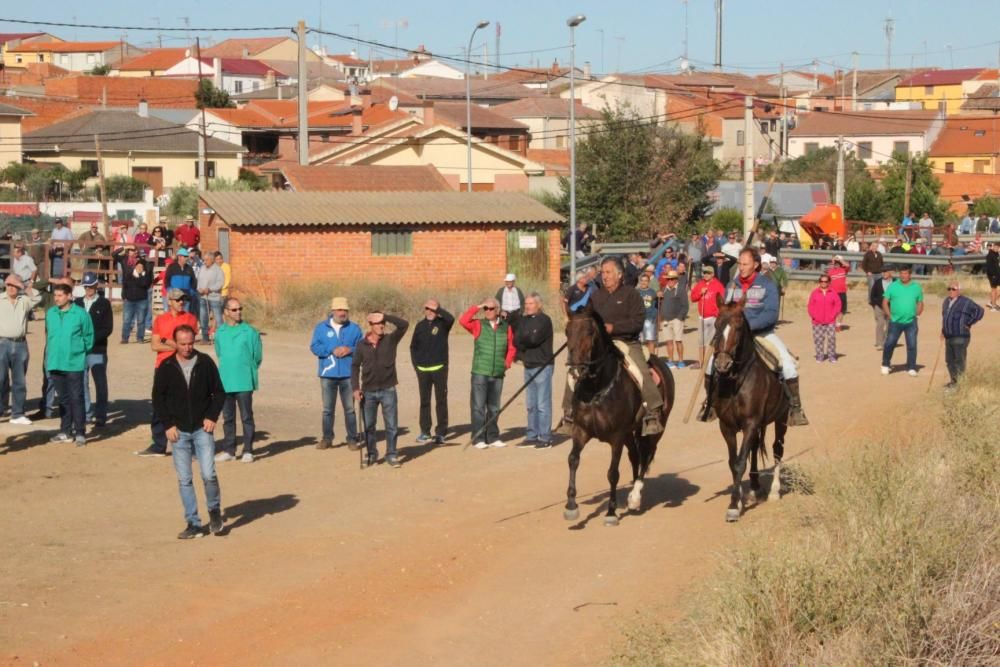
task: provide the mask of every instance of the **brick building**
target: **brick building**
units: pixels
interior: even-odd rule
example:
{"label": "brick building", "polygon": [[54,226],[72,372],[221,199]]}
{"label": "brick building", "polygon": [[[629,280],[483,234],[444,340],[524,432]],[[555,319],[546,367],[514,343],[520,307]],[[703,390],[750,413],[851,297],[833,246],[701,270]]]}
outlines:
{"label": "brick building", "polygon": [[469,286],[497,286],[506,272],[515,272],[524,286],[556,291],[559,283],[560,238],[566,219],[525,194],[515,193],[405,192],[206,192],[201,195],[200,222],[203,249],[222,251],[233,268],[235,289],[253,293],[292,281],[311,280],[355,282],[373,278],[408,289],[450,289]]}

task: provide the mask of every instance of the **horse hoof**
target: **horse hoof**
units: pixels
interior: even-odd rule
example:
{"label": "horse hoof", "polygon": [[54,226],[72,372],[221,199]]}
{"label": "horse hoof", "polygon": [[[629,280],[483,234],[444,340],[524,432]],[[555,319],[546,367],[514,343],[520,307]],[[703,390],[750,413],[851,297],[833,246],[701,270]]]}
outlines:
{"label": "horse hoof", "polygon": [[563,515],[564,513],[564,519],[568,521],[573,521],[579,519],[579,510],[576,508],[572,509],[565,509]]}
{"label": "horse hoof", "polygon": [[617,516],[613,515],[609,515],[604,517],[604,526],[619,526],[619,520]]}
{"label": "horse hoof", "polygon": [[728,509],[726,513],[726,521],[731,523],[739,521],[740,517],[740,509]]}
{"label": "horse hoof", "polygon": [[637,498],[633,499],[630,494],[628,501],[628,509],[632,511],[638,511],[641,507],[641,498]]}

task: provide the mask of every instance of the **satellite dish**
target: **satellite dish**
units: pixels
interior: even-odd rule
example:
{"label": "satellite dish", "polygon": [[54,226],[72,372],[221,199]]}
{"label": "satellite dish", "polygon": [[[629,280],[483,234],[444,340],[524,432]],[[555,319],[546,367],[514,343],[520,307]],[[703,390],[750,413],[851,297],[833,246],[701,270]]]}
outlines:
{"label": "satellite dish", "polygon": [[399,102],[397,96],[393,95],[389,100],[388,105],[390,111],[396,111],[398,107]]}

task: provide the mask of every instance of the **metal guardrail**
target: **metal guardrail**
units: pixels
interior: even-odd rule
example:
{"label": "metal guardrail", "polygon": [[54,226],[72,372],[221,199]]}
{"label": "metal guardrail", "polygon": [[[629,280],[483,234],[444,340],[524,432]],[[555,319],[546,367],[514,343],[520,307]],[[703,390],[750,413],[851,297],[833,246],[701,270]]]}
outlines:
{"label": "metal guardrail", "polygon": [[[887,253],[882,257],[885,264],[901,264],[922,265],[935,267],[958,266],[972,266],[985,264],[985,255],[920,255],[896,253]],[[823,250],[782,249],[779,256],[783,259],[796,259],[800,261],[807,261],[829,263],[834,257],[839,255],[847,262],[861,262],[865,253]]]}

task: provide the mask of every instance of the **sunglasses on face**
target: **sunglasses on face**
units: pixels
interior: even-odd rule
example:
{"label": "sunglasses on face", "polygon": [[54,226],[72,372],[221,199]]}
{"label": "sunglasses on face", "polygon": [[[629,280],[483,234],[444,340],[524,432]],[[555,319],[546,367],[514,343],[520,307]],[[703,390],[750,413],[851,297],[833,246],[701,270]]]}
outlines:
{"label": "sunglasses on face", "polygon": [[492,307],[486,306],[488,307],[484,307],[484,310],[489,311],[495,311],[496,309],[496,307]]}
{"label": "sunglasses on face", "polygon": [[226,309],[229,310],[231,312],[240,312],[243,310],[242,307],[237,307],[239,308],[230,308]]}
{"label": "sunglasses on face", "polygon": [[950,292],[953,291],[958,291],[958,288],[956,287],[950,287],[946,289]]}

